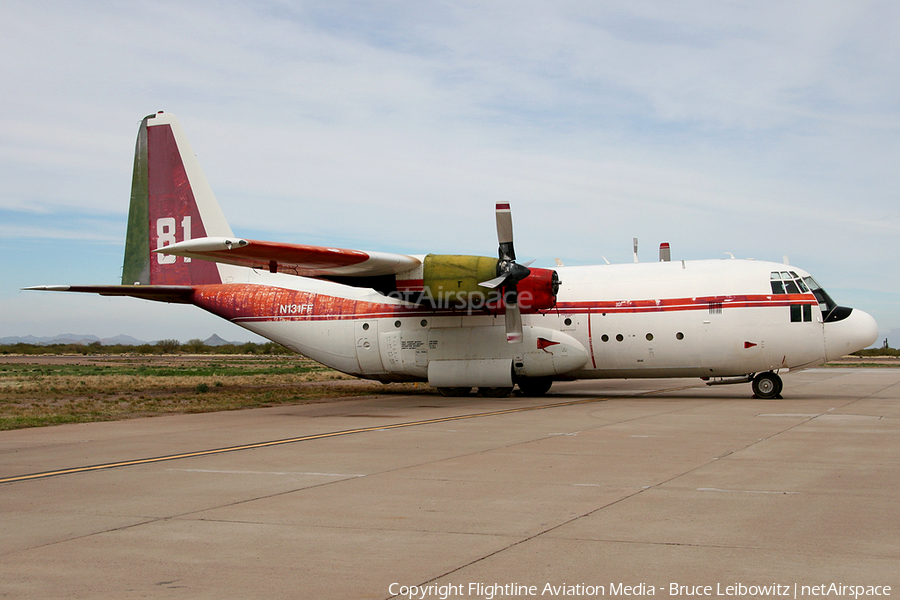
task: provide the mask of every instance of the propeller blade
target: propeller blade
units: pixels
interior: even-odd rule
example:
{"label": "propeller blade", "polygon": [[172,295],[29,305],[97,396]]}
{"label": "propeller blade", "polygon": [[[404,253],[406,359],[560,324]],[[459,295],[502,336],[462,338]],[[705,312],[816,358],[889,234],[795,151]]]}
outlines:
{"label": "propeller blade", "polygon": [[499,246],[499,259],[497,267],[497,278],[478,284],[491,289],[500,287],[504,289],[505,319],[507,341],[512,344],[523,342],[523,326],[521,312],[517,302],[517,283],[530,275],[530,270],[525,266],[516,263],[513,242],[513,228],[511,210],[508,202],[496,202],[496,221]]}
{"label": "propeller blade", "polygon": [[[530,270],[526,267],[517,263],[505,261],[502,261],[498,268],[501,273],[498,277],[479,283],[480,286],[492,289],[502,286],[512,286],[530,275]],[[533,261],[526,264],[531,264]]]}
{"label": "propeller blade", "polygon": [[515,254],[513,244],[513,229],[511,211],[509,203],[505,202],[496,202],[496,220],[499,248],[500,259],[504,260],[515,261]]}
{"label": "propeller blade", "polygon": [[498,236],[498,240],[500,244],[513,242],[513,234],[511,210],[510,206],[508,202],[496,202],[496,219]]}
{"label": "propeller blade", "polygon": [[507,278],[508,274],[505,274],[484,282],[480,282],[478,285],[482,287],[493,289],[498,287],[502,285]]}

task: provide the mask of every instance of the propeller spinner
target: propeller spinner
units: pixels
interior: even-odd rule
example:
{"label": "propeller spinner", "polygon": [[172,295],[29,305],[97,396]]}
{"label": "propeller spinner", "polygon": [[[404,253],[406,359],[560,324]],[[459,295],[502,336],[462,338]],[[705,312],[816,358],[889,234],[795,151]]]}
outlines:
{"label": "propeller spinner", "polygon": [[528,268],[515,262],[515,254],[513,242],[513,231],[511,211],[509,203],[499,202],[496,205],[496,220],[499,245],[499,258],[497,266],[497,277],[488,281],[480,283],[481,286],[493,289],[500,287],[503,291],[503,295],[506,307],[505,314],[505,319],[507,339],[508,343],[521,343],[523,339],[523,327],[520,309],[517,302],[518,293],[517,288],[517,283],[529,276],[531,272]]}

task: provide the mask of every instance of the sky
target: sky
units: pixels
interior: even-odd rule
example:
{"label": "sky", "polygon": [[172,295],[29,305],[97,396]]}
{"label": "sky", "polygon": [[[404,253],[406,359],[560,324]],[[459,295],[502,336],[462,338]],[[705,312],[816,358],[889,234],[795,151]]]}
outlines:
{"label": "sky", "polygon": [[632,261],[632,238],[639,238],[641,261],[656,261],[659,242],[671,243],[673,259],[746,258],[789,262],[810,272],[838,303],[868,311],[884,333],[900,327],[900,200],[900,3],[885,1],[507,1],[150,1],[104,2],[5,0],[0,9],[0,310],[0,337],[72,333],[186,341],[215,334],[238,341],[262,339],[193,307],[87,295],[19,291],[34,284],[119,284],[135,139],[141,118],[162,109],[177,115],[236,235],[256,239],[404,253],[496,254],[495,201],[512,204],[518,257],[543,266]]}

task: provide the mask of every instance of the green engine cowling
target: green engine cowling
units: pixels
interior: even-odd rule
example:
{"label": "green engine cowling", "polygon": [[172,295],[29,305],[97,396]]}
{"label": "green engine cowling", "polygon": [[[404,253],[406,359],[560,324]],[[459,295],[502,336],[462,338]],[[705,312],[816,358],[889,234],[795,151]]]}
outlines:
{"label": "green engine cowling", "polygon": [[[503,307],[503,290],[481,287],[479,283],[493,279],[498,276],[498,259],[490,257],[459,255],[438,255],[428,254],[423,261],[422,282],[423,302],[443,309],[464,309],[485,307],[495,309]],[[560,281],[555,271],[547,269],[531,268],[531,274],[517,284],[519,304],[523,310],[542,310],[554,307]]]}

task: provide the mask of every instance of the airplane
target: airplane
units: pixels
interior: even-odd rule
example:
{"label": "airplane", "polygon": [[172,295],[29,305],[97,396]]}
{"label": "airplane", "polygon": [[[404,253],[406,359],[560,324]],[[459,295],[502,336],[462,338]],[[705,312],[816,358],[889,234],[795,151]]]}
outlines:
{"label": "airplane", "polygon": [[516,386],[524,396],[544,396],[555,381],[585,379],[698,377],[710,384],[749,383],[756,398],[779,399],[784,385],[780,373],[812,367],[873,344],[879,334],[874,318],[860,310],[837,305],[809,273],[791,265],[747,259],[670,260],[668,244],[663,244],[660,262],[580,266],[540,268],[516,262],[510,204],[498,201],[495,208],[499,257],[459,255],[408,255],[245,239],[233,234],[177,118],[162,111],[142,119],[137,138],[121,285],[43,285],[24,289],[92,293],[194,305],[343,373],[383,382],[427,382],[445,396],[466,396],[475,388],[482,397],[507,397]]}

